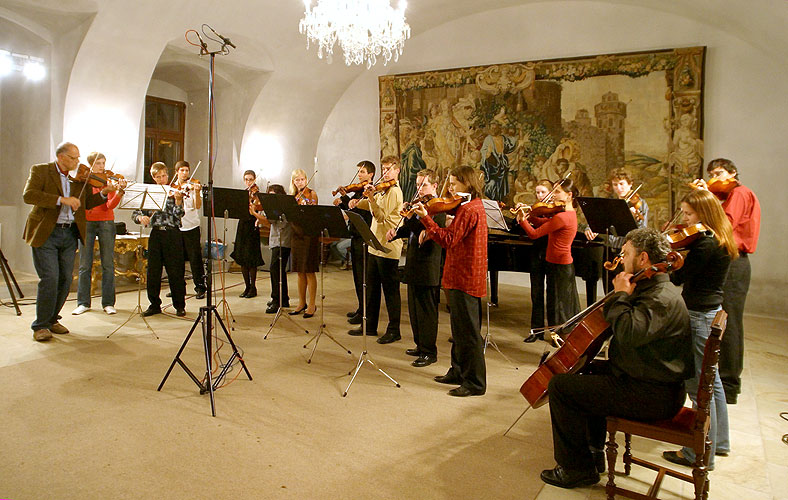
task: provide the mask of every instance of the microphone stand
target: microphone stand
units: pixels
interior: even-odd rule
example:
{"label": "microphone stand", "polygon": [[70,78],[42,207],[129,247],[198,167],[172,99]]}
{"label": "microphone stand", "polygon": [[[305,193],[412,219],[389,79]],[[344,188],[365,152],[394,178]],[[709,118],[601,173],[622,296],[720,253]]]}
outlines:
{"label": "microphone stand", "polygon": [[[213,302],[212,269],[212,260],[210,257],[207,261],[206,286],[206,305],[200,308],[199,314],[156,391],[161,390],[176,363],[180,365],[200,390],[200,394],[210,393],[210,399],[212,416],[216,417],[214,394],[236,359],[239,361],[250,382],[252,377],[239,351]],[[195,30],[201,43],[200,56],[206,55],[210,56],[209,69],[209,158],[207,201],[212,207],[214,200],[213,184],[214,162],[214,122],[215,118],[214,101],[215,55],[220,54],[225,55],[229,53],[227,40],[218,51],[208,51],[207,46],[200,36]],[[201,326],[205,359],[205,375],[203,381],[197,378],[180,357],[197,326]],[[213,377],[212,350],[213,328],[214,330],[213,318],[218,323],[231,347],[233,352],[216,377]],[[206,237],[208,242],[212,242],[212,225],[210,220]]]}

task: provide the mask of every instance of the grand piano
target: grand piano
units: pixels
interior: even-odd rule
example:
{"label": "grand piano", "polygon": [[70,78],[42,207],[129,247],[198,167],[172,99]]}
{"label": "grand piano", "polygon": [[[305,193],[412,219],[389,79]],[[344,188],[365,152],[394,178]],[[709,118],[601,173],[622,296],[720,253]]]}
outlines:
{"label": "grand piano", "polygon": [[[512,224],[513,228],[510,232],[494,229],[489,229],[488,236],[488,268],[490,272],[490,301],[492,305],[498,305],[498,271],[530,272],[531,254],[534,250],[534,243],[517,224]],[[586,286],[587,304],[593,304],[596,300],[597,283],[602,275],[602,263],[604,255],[604,243],[600,241],[588,241],[583,233],[578,232],[572,245],[572,254],[575,270],[575,275],[583,279]]]}

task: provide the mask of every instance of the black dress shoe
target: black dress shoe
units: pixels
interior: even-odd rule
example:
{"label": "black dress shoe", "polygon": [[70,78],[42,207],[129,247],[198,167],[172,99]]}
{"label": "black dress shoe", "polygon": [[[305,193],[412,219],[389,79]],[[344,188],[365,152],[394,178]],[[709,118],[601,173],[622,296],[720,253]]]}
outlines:
{"label": "black dress shoe", "polygon": [[599,474],[604,474],[606,469],[606,459],[604,451],[591,451],[592,459],[594,463],[596,470]]}
{"label": "black dress shoe", "polygon": [[420,356],[410,364],[415,367],[424,367],[434,363],[437,361],[437,357],[425,356]]}
{"label": "black dress shoe", "polygon": [[162,310],[159,308],[149,307],[144,311],[142,312],[142,316],[147,317],[158,314],[162,314]]}
{"label": "black dress shoe", "polygon": [[377,339],[377,343],[382,344],[387,344],[395,342],[401,340],[401,336],[389,333],[388,333]]}
{"label": "black dress shoe", "polygon": [[268,301],[266,305],[269,306],[270,306],[274,304],[274,300],[272,299]]}
{"label": "black dress shoe", "polygon": [[599,482],[599,474],[594,470],[586,471],[565,469],[558,464],[554,469],[550,469],[542,471],[540,478],[546,483],[555,486],[569,489],[582,486],[589,486]]}
{"label": "black dress shoe", "polygon": [[252,298],[257,296],[257,289],[255,288],[251,288],[247,293],[245,298]]}
{"label": "black dress shoe", "polygon": [[166,297],[170,298],[171,296],[172,298],[172,292],[168,292],[166,295]]}
{"label": "black dress shoe", "polygon": [[249,293],[249,289],[247,287],[239,296],[239,297],[244,298],[246,298],[248,293]]}
{"label": "black dress shoe", "polygon": [[447,374],[445,375],[439,376],[434,377],[434,380],[439,383],[453,385],[459,385],[462,381],[457,377]]}
{"label": "black dress shoe", "polygon": [[311,313],[308,313],[304,312],[303,317],[304,318],[310,318],[314,316],[316,311],[315,309],[315,312]]}
{"label": "black dress shoe", "polygon": [[464,397],[482,395],[486,394],[484,390],[475,390],[462,386],[453,389],[448,391],[448,395],[456,397]]}
{"label": "black dress shoe", "polygon": [[186,314],[185,309],[179,309],[177,310],[176,311],[176,316],[180,317],[184,317]]}
{"label": "black dress shoe", "polygon": [[198,299],[202,299],[204,298],[206,294],[206,290],[202,289],[196,291],[196,298]]}
{"label": "black dress shoe", "polygon": [[675,464],[689,467],[693,467],[693,463],[688,460],[687,458],[675,451],[666,451],[662,453],[663,458],[668,461]]}
{"label": "black dress shoe", "polygon": [[537,340],[544,340],[544,334],[540,332],[541,333],[532,333],[527,337],[524,340],[525,343],[532,343],[536,341]]}
{"label": "black dress shoe", "polygon": [[346,313],[346,316],[349,318],[357,315],[361,315],[361,312],[358,310],[357,310],[350,312]]}
{"label": "black dress shoe", "polygon": [[297,315],[304,313],[307,307],[306,305],[301,308],[300,309],[289,312],[288,315],[294,316]]}
{"label": "black dress shoe", "polygon": [[[348,334],[352,336],[361,336],[363,332],[362,333],[362,328],[356,328],[348,331]],[[368,336],[378,336],[378,332],[373,332],[367,331],[366,334]]]}
{"label": "black dress shoe", "polygon": [[363,319],[361,315],[354,315],[347,320],[349,324],[354,324],[352,325],[361,324],[362,320]]}
{"label": "black dress shoe", "polygon": [[414,356],[418,357],[421,356],[421,351],[417,348],[410,348],[405,351],[406,355],[410,356]]}
{"label": "black dress shoe", "polygon": [[278,305],[274,304],[270,304],[267,308],[265,312],[267,314],[275,314],[278,310],[279,309]]}

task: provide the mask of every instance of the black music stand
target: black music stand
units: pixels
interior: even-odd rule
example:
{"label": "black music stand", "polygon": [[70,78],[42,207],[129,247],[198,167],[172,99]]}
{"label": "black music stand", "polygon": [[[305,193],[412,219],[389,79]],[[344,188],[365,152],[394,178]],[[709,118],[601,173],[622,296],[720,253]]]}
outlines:
{"label": "black music stand", "polygon": [[17,317],[22,315],[17,298],[11,286],[13,284],[20,299],[25,297],[24,296],[18,284],[11,268],[3,253],[0,247],[0,265],[4,279],[16,311]]}
{"label": "black music stand", "polygon": [[244,189],[231,188],[213,187],[213,208],[209,203],[205,203],[207,196],[207,187],[203,187],[204,192],[203,215],[210,218],[217,212],[222,213],[226,212],[226,218],[239,219],[244,218],[249,215],[248,191]]}
{"label": "black music stand", "polygon": [[[319,235],[323,237],[346,238],[350,236],[342,211],[338,206],[332,206],[307,205],[299,207],[301,212],[301,225],[305,233],[311,236]],[[350,355],[353,353],[339,342],[327,331],[324,319],[324,301],[325,297],[324,284],[325,264],[325,243],[321,241],[320,279],[321,289],[321,296],[320,313],[321,317],[319,331],[302,347],[307,348],[314,340],[314,345],[306,363],[310,363],[315,352],[321,335],[325,335]]]}
{"label": "black music stand", "polygon": [[[293,195],[257,192],[257,196],[263,208],[263,210],[269,222],[280,222],[300,220],[301,215],[301,211]],[[279,263],[280,269],[279,278],[279,306],[266,334],[262,339],[266,340],[280,318],[284,318],[289,320],[300,329],[303,329],[305,334],[309,334],[308,330],[303,328],[289,315],[285,314],[289,308],[282,306],[283,298],[283,280],[285,279],[284,262],[280,255]]]}
{"label": "black music stand", "polygon": [[[638,227],[633,215],[626,201],[622,199],[579,197],[577,201],[585,216],[591,231],[600,234],[605,234],[605,261],[610,261],[610,236],[623,236]],[[605,269],[604,283],[605,293],[609,280],[609,271]]]}
{"label": "black music stand", "polygon": [[364,363],[368,362],[382,374],[394,383],[398,389],[400,384],[379,367],[370,357],[367,349],[366,320],[366,311],[367,297],[366,290],[367,286],[366,277],[368,247],[371,246],[377,250],[386,253],[391,251],[382,245],[371,231],[370,228],[360,215],[349,211],[344,211],[349,221],[355,228],[363,240],[363,295],[364,299],[362,303],[362,327],[363,351],[360,356],[357,364],[355,370],[351,370],[348,375],[352,374],[352,378],[342,396],[346,397],[351,386]]}

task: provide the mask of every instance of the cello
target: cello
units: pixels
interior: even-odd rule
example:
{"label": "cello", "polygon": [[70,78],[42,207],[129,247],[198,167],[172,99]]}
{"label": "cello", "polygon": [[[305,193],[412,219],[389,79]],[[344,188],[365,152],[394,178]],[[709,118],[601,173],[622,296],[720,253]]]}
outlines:
{"label": "cello", "polygon": [[[543,406],[548,400],[548,384],[553,375],[564,373],[577,373],[584,369],[599,352],[603,344],[613,333],[604,316],[603,308],[616,292],[613,290],[604,297],[557,328],[558,332],[570,330],[564,339],[563,345],[544,360],[520,388],[521,393],[533,408]],[[631,279],[631,283],[651,277],[656,274],[668,272],[679,269],[683,263],[681,255],[676,252],[669,252],[665,261],[640,270]]]}

